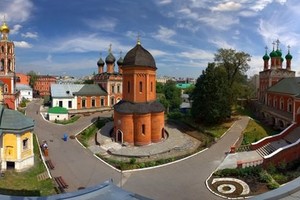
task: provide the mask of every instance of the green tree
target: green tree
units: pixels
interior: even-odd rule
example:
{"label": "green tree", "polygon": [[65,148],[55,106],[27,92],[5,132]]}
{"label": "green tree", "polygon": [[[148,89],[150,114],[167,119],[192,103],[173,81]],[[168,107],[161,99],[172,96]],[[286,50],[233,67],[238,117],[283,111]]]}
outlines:
{"label": "green tree", "polygon": [[169,102],[169,107],[171,111],[175,109],[178,109],[181,103],[181,91],[180,89],[176,87],[176,83],[173,81],[167,81],[167,82],[164,86],[164,92],[166,100]]}
{"label": "green tree", "polygon": [[184,92],[186,94],[190,94],[188,95],[192,94],[193,90],[195,89],[195,85],[191,85],[191,86],[185,89]]}
{"label": "green tree", "polygon": [[192,99],[192,106],[191,113],[194,118],[200,120],[205,123],[208,124],[218,123],[231,116],[231,106],[228,100],[230,93],[228,86],[228,82],[224,68],[217,67],[215,63],[209,63],[207,68],[202,73],[198,79],[190,98]]}
{"label": "green tree", "polygon": [[245,74],[249,68],[249,64],[248,63],[251,59],[250,55],[244,52],[231,49],[224,49],[222,48],[218,50],[218,51],[215,55],[215,59],[214,59],[217,67],[224,68],[225,72],[226,72],[225,76],[227,79],[227,85],[230,90],[230,94],[228,100],[232,106],[233,105],[235,104],[238,98],[243,98],[243,96],[248,96],[244,93],[248,91],[245,88],[247,84],[247,77]]}
{"label": "green tree", "polygon": [[37,72],[31,71],[26,74],[30,77],[29,81],[29,85],[33,88],[34,88],[35,83],[38,77],[39,76],[35,73]]}
{"label": "green tree", "polygon": [[163,91],[164,87],[164,84],[160,82],[156,82],[156,93],[161,93],[165,92]]}
{"label": "green tree", "polygon": [[217,51],[219,52],[215,54],[215,59],[216,65],[220,67],[224,67],[225,71],[226,71],[227,83],[231,89],[235,81],[237,81],[242,77],[240,76],[244,76],[247,71],[250,67],[248,63],[251,59],[250,55],[244,52],[237,52],[236,50],[230,49],[224,49],[222,48]]}

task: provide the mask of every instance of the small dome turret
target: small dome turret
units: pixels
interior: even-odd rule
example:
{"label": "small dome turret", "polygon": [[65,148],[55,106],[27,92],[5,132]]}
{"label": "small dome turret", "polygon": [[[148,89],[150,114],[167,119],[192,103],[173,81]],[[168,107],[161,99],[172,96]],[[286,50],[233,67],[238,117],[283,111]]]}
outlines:
{"label": "small dome turret", "polygon": [[267,53],[267,51],[263,57],[263,60],[269,60],[270,58]]}
{"label": "small dome turret", "polygon": [[285,55],[286,60],[290,60],[294,57],[290,54],[290,46],[288,46],[288,52],[286,56]]}
{"label": "small dome turret", "polygon": [[110,64],[115,62],[116,60],[112,53],[112,46],[110,43],[109,52],[109,53],[105,60],[105,62]]}
{"label": "small dome turret", "polygon": [[104,66],[105,63],[104,62],[102,59],[103,58],[100,58],[97,63],[98,68],[100,66]]}
{"label": "small dome turret", "polygon": [[120,57],[117,62],[117,63],[119,66],[123,64],[124,59],[121,57]]}
{"label": "small dome turret", "polygon": [[270,56],[271,58],[276,57],[277,57],[277,55],[276,51],[273,50],[270,54]]}
{"label": "small dome turret", "polygon": [[6,23],[7,22],[3,22],[2,26],[0,27],[0,31],[3,32],[9,33],[10,30]]}

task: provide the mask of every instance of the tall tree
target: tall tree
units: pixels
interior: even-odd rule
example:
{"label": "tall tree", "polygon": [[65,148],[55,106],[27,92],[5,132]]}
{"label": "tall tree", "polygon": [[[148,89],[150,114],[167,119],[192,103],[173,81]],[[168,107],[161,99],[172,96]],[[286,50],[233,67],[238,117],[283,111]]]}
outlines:
{"label": "tall tree", "polygon": [[214,59],[218,67],[224,67],[226,71],[226,74],[228,85],[231,89],[233,85],[235,81],[236,81],[242,76],[246,73],[249,68],[250,67],[248,63],[251,59],[250,55],[244,52],[237,52],[236,50],[230,49],[224,49],[222,48],[217,51],[219,52],[215,54],[215,59]]}
{"label": "tall tree", "polygon": [[180,89],[176,87],[176,83],[173,81],[167,81],[165,85],[164,86],[164,92],[166,100],[169,102],[170,110],[178,109],[181,103],[181,91]]}
{"label": "tall tree", "polygon": [[29,85],[33,88],[34,88],[35,83],[38,77],[39,76],[35,73],[37,72],[31,71],[30,71],[26,74],[30,77],[29,81]]}
{"label": "tall tree", "polygon": [[209,63],[207,68],[202,73],[197,80],[195,87],[191,95],[192,102],[192,106],[191,113],[193,117],[197,119],[202,121],[207,124],[218,123],[225,119],[231,115],[231,106],[228,100],[229,94],[230,94],[228,86],[228,81],[226,77],[226,72],[224,68],[216,67],[215,63]]}

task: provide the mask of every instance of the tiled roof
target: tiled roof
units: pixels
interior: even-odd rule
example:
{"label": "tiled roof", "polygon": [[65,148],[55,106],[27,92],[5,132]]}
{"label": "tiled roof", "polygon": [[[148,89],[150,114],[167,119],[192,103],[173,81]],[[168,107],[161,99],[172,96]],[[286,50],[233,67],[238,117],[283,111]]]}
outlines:
{"label": "tiled roof", "polygon": [[51,96],[54,97],[59,98],[59,97],[63,98],[68,97],[72,97],[74,96],[73,93],[77,92],[85,85],[83,84],[51,84]]}
{"label": "tiled roof", "polygon": [[83,86],[78,92],[74,92],[75,95],[82,96],[91,96],[95,95],[96,96],[100,96],[107,95],[107,93],[97,84],[87,84]]}
{"label": "tiled roof", "polygon": [[295,95],[299,95],[300,93],[300,77],[292,77],[288,78],[285,78],[281,80],[277,83],[268,89],[269,92],[283,93],[288,94]]}
{"label": "tiled roof", "polygon": [[0,105],[0,129],[1,133],[5,131],[5,132],[18,133],[22,133],[27,130],[33,130],[34,126],[34,122],[33,119],[30,118],[17,111],[5,108],[4,107]]}
{"label": "tiled roof", "polygon": [[122,100],[115,104],[114,106],[114,110],[120,113],[124,113],[128,114],[132,113],[139,114],[153,113],[157,113],[165,111],[165,109],[163,105],[159,102],[157,101],[145,103],[134,103]]}

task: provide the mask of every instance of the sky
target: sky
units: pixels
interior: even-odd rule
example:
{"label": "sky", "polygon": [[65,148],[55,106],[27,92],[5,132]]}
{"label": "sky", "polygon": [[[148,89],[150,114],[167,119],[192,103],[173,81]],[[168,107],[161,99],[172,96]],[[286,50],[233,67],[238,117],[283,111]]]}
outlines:
{"label": "sky", "polygon": [[135,46],[139,36],[142,46],[152,54],[156,62],[158,76],[185,77],[198,78],[209,62],[213,62],[215,53],[221,48],[229,48],[245,52],[251,55],[250,68],[246,74],[250,76],[258,73],[263,67],[262,57],[265,53],[265,47],[268,46],[268,53],[272,52],[274,40],[279,39],[283,56],[287,55],[288,45],[293,56],[292,65],[292,70],[300,71],[300,24],[297,20],[300,16],[300,0],[294,0],[84,0],[0,0],[0,21],[5,20],[10,29],[9,39],[15,42],[16,71],[26,73],[32,70],[42,75],[69,75],[79,77],[92,74],[97,71],[97,62],[101,56],[104,61],[112,44],[112,53],[117,58],[125,56],[127,52]]}

